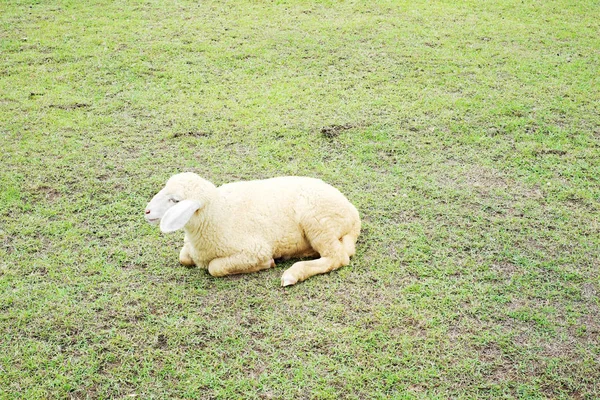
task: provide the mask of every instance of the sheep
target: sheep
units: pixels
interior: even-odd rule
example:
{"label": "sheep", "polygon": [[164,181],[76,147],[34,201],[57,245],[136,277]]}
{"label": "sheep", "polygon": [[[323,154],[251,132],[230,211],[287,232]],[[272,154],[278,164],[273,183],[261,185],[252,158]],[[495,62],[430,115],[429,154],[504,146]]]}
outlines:
{"label": "sheep", "polygon": [[163,188],[154,196],[145,209],[145,219],[152,224],[160,224],[160,230],[165,233],[181,230],[185,231],[184,243],[179,255],[180,263],[187,266],[196,266],[207,269],[212,276],[219,277],[233,274],[248,273],[274,267],[276,259],[319,257],[315,259],[298,261],[285,271],[281,278],[281,286],[290,286],[317,274],[323,274],[349,264],[349,258],[355,254],[356,242],[360,232],[361,223],[358,211],[340,191],[319,179],[290,176],[259,180],[234,182],[218,187],[194,173],[184,172],[172,176]]}

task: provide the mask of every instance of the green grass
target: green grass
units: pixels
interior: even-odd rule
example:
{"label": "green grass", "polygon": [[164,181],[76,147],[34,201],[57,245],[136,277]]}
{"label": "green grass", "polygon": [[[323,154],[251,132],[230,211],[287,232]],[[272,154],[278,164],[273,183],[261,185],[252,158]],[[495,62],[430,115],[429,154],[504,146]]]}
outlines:
{"label": "green grass", "polygon": [[[0,13],[0,398],[313,398],[317,399],[506,398],[600,398],[600,113],[600,6],[597,1],[271,1],[2,1]],[[361,212],[364,229],[351,265],[284,290],[277,285],[289,261],[262,273],[215,279],[202,270],[182,268],[176,261],[183,234],[162,235],[143,220],[143,207],[172,173],[191,170],[217,183],[292,174],[319,177],[341,189]]]}

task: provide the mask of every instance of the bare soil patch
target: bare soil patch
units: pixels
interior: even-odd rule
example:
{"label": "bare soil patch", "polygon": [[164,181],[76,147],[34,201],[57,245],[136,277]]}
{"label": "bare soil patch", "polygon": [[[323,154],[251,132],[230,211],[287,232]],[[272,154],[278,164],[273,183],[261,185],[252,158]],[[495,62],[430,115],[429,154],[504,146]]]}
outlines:
{"label": "bare soil patch", "polygon": [[357,127],[357,125],[347,123],[349,124],[337,125],[332,125],[323,127],[320,129],[320,133],[325,137],[329,139],[332,139],[337,137],[344,131],[352,129]]}
{"label": "bare soil patch", "polygon": [[74,110],[80,108],[85,108],[90,107],[90,104],[84,103],[74,103],[72,104],[60,105],[53,104],[49,105],[49,108],[56,108],[64,110]]}

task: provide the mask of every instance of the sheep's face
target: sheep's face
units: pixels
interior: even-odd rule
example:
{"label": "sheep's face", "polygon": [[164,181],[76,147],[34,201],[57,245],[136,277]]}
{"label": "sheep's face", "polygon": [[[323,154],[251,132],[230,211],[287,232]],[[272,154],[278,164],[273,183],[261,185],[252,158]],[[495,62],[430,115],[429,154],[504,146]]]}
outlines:
{"label": "sheep's face", "polygon": [[145,217],[146,221],[152,224],[158,224],[168,210],[183,200],[184,200],[183,194],[165,187],[155,195],[145,208]]}
{"label": "sheep's face", "polygon": [[194,214],[205,203],[193,195],[197,192],[202,193],[197,187],[201,182],[209,182],[203,180],[195,174],[191,173],[183,173],[174,176],[169,180],[164,188],[156,194],[148,204],[145,210],[145,218],[149,223],[156,224],[160,222],[160,227],[162,232],[171,232],[183,228],[188,222]]}

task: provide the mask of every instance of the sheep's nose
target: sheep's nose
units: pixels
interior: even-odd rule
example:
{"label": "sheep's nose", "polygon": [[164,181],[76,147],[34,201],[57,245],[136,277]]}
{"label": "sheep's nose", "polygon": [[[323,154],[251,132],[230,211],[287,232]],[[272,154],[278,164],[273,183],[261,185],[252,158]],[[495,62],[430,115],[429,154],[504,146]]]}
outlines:
{"label": "sheep's nose", "polygon": [[151,212],[150,209],[145,209],[145,214],[149,214]]}

